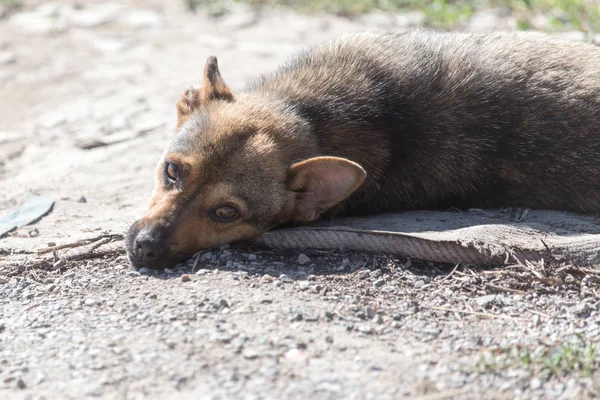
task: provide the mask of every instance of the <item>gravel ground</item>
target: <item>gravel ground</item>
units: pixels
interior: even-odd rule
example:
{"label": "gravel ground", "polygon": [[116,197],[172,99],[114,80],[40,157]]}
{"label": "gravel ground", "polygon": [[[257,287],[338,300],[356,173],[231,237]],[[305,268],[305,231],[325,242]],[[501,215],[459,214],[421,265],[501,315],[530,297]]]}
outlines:
{"label": "gravel ground", "polygon": [[[417,12],[393,16],[373,14],[351,20],[330,16],[303,16],[275,9],[258,15],[241,8],[217,18],[187,11],[180,2],[138,1],[116,3],[99,1],[48,3],[32,1],[16,12],[0,11],[0,203],[0,216],[19,205],[30,192],[57,198],[53,212],[34,225],[20,228],[0,240],[0,399],[160,398],[255,399],[287,398],[350,399],[482,399],[585,399],[600,395],[599,357],[595,348],[600,339],[599,296],[600,273],[555,261],[548,265],[520,263],[498,270],[440,265],[357,252],[276,251],[239,244],[209,252],[171,271],[132,271],[122,253],[83,261],[66,261],[73,248],[47,253],[48,266],[35,269],[30,262],[39,248],[120,232],[143,210],[151,190],[154,164],[173,132],[176,98],[201,72],[207,55],[217,54],[225,80],[236,88],[282,61],[299,48],[345,32],[377,27],[401,29],[424,21]],[[482,12],[464,29],[479,30],[515,27],[509,15]],[[565,32],[569,38],[582,39],[582,33]]]}

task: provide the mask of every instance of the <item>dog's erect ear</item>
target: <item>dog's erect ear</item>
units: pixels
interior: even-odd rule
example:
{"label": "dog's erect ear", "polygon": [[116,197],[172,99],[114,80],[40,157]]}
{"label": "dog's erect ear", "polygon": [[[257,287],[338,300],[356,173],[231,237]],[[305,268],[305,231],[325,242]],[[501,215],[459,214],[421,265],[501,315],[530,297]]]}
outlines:
{"label": "dog's erect ear", "polygon": [[232,92],[225,83],[219,72],[217,58],[212,56],[207,59],[204,71],[203,81],[201,86],[192,86],[186,90],[177,103],[178,118],[177,125],[178,128],[195,112],[204,104],[210,101],[215,100],[234,101],[234,96]]}
{"label": "dog's erect ear", "polygon": [[208,101],[216,99],[228,101],[230,102],[234,100],[234,95],[225,83],[219,72],[217,58],[213,56],[208,58],[205,66],[203,83],[202,87],[203,95],[202,97],[204,101]]}
{"label": "dog's erect ear", "polygon": [[291,165],[288,169],[288,190],[295,192],[296,199],[293,217],[294,222],[310,222],[316,220],[324,212],[342,201],[359,188],[366,178],[366,172],[360,165],[344,158],[332,157],[315,157]]}

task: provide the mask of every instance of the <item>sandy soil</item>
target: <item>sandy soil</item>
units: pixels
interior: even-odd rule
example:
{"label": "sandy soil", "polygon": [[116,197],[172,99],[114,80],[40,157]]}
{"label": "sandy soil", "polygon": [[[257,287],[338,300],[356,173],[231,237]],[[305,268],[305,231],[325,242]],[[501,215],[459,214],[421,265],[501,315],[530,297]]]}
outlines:
{"label": "sandy soil", "polygon": [[[51,242],[61,244],[106,234],[120,234],[144,208],[152,188],[155,163],[174,131],[176,98],[190,83],[199,79],[207,55],[218,55],[222,74],[234,89],[281,62],[299,48],[345,32],[374,28],[402,29],[423,20],[417,13],[394,16],[372,14],[353,21],[331,16],[302,16],[273,9],[258,15],[241,8],[218,18],[187,11],[181,1],[146,1],[112,2],[99,1],[47,3],[33,0],[0,20],[0,216],[19,206],[30,192],[58,199],[52,213],[0,240],[0,399],[160,398],[261,399],[281,398],[372,399],[590,398],[600,394],[598,359],[594,345],[600,338],[597,274],[570,266],[517,265],[503,271],[436,265],[378,255],[347,252],[284,252],[244,246],[225,247],[203,256],[193,272],[190,265],[156,274],[133,272],[122,254],[75,262],[61,262],[70,249],[48,255],[51,268],[32,268],[26,260]],[[512,27],[510,19],[490,13],[478,16],[468,28],[475,30]],[[566,33],[577,40],[580,33]]]}

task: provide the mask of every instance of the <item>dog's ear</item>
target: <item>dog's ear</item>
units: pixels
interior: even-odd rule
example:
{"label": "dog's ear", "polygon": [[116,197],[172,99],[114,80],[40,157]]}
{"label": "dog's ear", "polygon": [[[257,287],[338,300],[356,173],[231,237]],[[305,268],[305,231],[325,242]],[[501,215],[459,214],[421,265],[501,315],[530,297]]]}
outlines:
{"label": "dog's ear", "polygon": [[217,99],[220,100],[224,100],[230,102],[234,100],[234,96],[230,89],[228,88],[220,74],[218,66],[217,57],[212,56],[207,59],[205,67],[202,89],[203,93],[203,101],[209,101]]}
{"label": "dog's ear", "polygon": [[359,188],[366,178],[366,172],[360,165],[344,158],[332,157],[315,157],[291,165],[288,169],[288,190],[295,192],[295,205],[292,219],[296,222],[310,222],[316,220],[324,212],[342,201]]}
{"label": "dog's ear", "polygon": [[204,71],[203,82],[201,86],[192,86],[186,90],[177,103],[178,118],[177,129],[195,112],[204,104],[213,100],[222,100],[230,102],[235,100],[233,93],[225,83],[219,72],[217,58],[212,56],[207,59]]}

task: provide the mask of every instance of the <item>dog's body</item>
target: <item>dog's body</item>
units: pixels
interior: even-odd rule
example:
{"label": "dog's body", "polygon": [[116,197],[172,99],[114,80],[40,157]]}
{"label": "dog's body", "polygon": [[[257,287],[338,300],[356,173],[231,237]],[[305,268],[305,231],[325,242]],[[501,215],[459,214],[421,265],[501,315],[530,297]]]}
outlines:
{"label": "dog's body", "polygon": [[[310,222],[324,215],[348,215],[424,208],[521,206],[593,213],[600,212],[600,50],[589,44],[563,41],[533,33],[457,34],[416,31],[403,34],[364,33],[345,36],[304,52],[272,74],[260,79],[235,98],[220,76],[215,59],[208,60],[203,87],[189,90],[178,103],[178,135],[159,165],[158,183],[148,215],[131,227],[127,248],[134,264],[167,265],[213,245],[251,237],[286,222]],[[141,238],[163,243],[160,256],[147,258]],[[222,218],[223,205],[238,212],[231,222]],[[164,174],[177,177],[166,185]]]}

